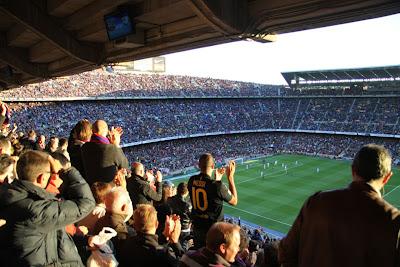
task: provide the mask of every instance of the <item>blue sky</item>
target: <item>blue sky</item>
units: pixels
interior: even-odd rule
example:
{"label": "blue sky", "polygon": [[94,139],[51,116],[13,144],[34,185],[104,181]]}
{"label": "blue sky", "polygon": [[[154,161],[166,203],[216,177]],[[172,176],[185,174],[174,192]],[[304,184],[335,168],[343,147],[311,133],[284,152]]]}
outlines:
{"label": "blue sky", "polygon": [[175,74],[217,78],[273,84],[284,84],[285,82],[280,73],[286,71],[310,70],[344,68],[381,66],[392,65],[400,65],[400,14],[380,18],[299,32],[278,35],[277,42],[265,44],[243,41],[198,49],[166,55],[166,69],[168,74]]}

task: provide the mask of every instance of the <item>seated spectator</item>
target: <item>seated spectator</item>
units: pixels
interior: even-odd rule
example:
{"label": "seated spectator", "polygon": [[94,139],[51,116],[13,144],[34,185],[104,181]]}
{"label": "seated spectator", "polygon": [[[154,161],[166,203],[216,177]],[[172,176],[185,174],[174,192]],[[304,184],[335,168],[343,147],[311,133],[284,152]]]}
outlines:
{"label": "seated spectator", "polygon": [[279,260],[282,266],[305,266],[309,267],[318,266],[398,266],[400,249],[399,245],[400,239],[399,235],[400,227],[400,211],[385,201],[380,192],[392,175],[391,166],[392,162],[390,154],[384,147],[372,144],[361,147],[352,162],[352,182],[347,188],[324,192],[317,192],[306,201],[286,237],[281,240],[279,248]]}
{"label": "seated spectator", "polygon": [[179,217],[175,215],[167,218],[163,234],[168,241],[168,244],[160,245],[158,241],[158,236],[155,234],[158,226],[157,213],[153,206],[146,204],[139,204],[134,213],[134,228],[137,234],[136,236],[128,238],[120,252],[118,258],[121,267],[136,265],[134,266],[177,266],[179,258],[183,252],[183,251],[179,243],[180,227],[181,228]]}
{"label": "seated spectator", "polygon": [[239,250],[240,240],[240,226],[235,225],[224,222],[218,222],[213,224],[207,233],[206,240],[206,247],[200,249],[196,251],[186,253],[181,259],[180,266],[185,267],[210,266],[235,266],[232,265]]}
{"label": "seated spectator", "polygon": [[[50,156],[44,153],[36,151],[28,151],[21,156],[17,164],[17,171],[19,179],[10,185],[0,187],[0,214],[7,222],[0,233],[0,252],[3,266],[61,266],[65,265],[74,266],[82,266],[82,261],[71,238],[65,233],[65,226],[75,222],[88,214],[94,208],[94,200],[89,187],[76,169],[72,168],[65,170],[60,170],[60,165]],[[63,200],[59,200],[51,193],[45,191],[52,173],[58,173],[66,184],[62,193]]]}
{"label": "seated spectator", "polygon": [[[145,172],[144,165],[138,162],[134,162],[132,165],[132,173],[130,179],[127,180],[127,189],[131,197],[134,208],[140,204],[153,204],[153,201],[160,201],[162,198],[162,175],[160,171],[157,171],[155,178],[151,172]],[[156,191],[151,187],[149,179],[153,179],[156,179],[155,183]]]}
{"label": "seated spectator", "polygon": [[[86,142],[82,147],[82,159],[86,177],[86,179],[90,185],[97,181],[104,182],[111,182],[115,176],[115,166],[119,169],[123,168],[128,169],[128,161],[119,145],[122,132],[122,128],[116,128],[109,132],[107,123],[102,120],[98,120],[93,125],[92,129],[93,133],[90,142]],[[110,140],[106,137],[110,132]]]}

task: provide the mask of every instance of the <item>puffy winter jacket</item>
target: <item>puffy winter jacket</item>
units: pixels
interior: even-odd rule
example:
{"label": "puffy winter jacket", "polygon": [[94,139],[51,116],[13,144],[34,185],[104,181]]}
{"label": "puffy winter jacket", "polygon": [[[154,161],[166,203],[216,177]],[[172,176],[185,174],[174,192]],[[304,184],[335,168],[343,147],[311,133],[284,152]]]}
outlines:
{"label": "puffy winter jacket", "polygon": [[74,243],[71,238],[64,230],[66,225],[76,222],[87,215],[95,207],[95,202],[88,185],[76,169],[72,168],[60,175],[64,182],[63,201],[30,182],[17,180],[13,184],[0,186],[0,217],[6,220],[6,225],[0,228],[0,255],[1,259],[0,266],[66,266],[70,267],[83,265]]}

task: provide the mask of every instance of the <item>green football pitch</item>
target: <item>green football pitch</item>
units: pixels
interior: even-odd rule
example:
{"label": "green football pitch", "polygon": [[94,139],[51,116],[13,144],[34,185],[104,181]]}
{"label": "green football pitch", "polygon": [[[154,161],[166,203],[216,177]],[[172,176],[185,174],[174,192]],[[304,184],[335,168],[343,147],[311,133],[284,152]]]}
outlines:
{"label": "green football pitch", "polygon": [[[254,160],[247,161],[242,164],[238,164],[235,177],[236,184],[239,197],[239,202],[237,206],[233,207],[225,205],[224,209],[225,213],[235,217],[239,217],[244,220],[282,233],[287,233],[307,197],[318,191],[335,189],[345,187],[351,182],[351,178],[350,161],[328,159],[317,157],[298,155],[277,155]],[[384,198],[393,205],[400,208],[400,173],[397,167],[393,169],[394,174],[392,178],[385,187]],[[175,184],[188,178],[174,181]],[[227,184],[225,177],[223,181]]]}

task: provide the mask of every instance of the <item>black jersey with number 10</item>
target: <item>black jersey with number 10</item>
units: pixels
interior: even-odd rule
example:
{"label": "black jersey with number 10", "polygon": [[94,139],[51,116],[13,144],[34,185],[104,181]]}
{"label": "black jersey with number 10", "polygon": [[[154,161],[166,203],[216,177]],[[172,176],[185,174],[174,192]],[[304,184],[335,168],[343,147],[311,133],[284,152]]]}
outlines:
{"label": "black jersey with number 10", "polygon": [[218,221],[222,221],[224,216],[223,211],[223,201],[229,202],[232,198],[232,196],[225,184],[220,181],[216,181],[206,174],[200,174],[193,176],[189,179],[188,186],[190,196],[192,204],[192,219],[194,224],[199,227],[203,226],[208,227],[214,223]]}

